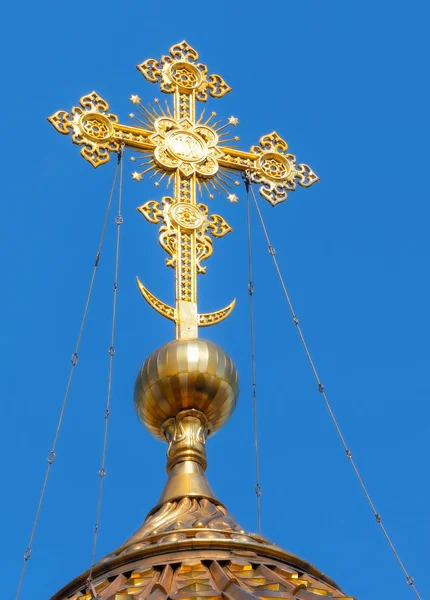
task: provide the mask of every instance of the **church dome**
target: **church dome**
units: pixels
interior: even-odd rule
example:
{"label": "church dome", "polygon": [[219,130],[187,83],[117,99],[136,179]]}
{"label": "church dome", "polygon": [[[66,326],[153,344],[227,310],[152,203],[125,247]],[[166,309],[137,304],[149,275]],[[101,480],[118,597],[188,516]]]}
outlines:
{"label": "church dome", "polygon": [[[174,501],[166,502],[150,513],[141,528],[122,546],[99,562],[93,571],[94,588],[100,600],[123,600],[130,598],[142,600],[189,600],[193,599],[254,600],[278,599],[317,600],[322,597],[353,600],[342,592],[336,583],[306,561],[280,548],[261,536],[243,531],[222,503],[214,499],[185,496]],[[51,600],[92,600],[88,587],[88,571],[75,579],[54,596]]]}

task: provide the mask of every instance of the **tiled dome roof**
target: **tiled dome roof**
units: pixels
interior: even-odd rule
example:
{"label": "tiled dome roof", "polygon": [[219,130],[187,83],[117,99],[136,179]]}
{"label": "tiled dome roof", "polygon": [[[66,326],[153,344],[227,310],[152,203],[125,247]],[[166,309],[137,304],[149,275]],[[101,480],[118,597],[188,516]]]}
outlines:
{"label": "tiled dome roof", "polygon": [[123,546],[100,561],[93,570],[93,590],[88,588],[88,572],[81,575],[56,594],[52,600],[92,600],[95,591],[98,600],[168,600],[255,600],[284,599],[311,600],[323,597],[350,600],[335,583],[310,564],[276,546],[262,536],[245,532],[220,502],[203,498],[184,497],[177,500],[167,502],[149,514],[143,525]]}

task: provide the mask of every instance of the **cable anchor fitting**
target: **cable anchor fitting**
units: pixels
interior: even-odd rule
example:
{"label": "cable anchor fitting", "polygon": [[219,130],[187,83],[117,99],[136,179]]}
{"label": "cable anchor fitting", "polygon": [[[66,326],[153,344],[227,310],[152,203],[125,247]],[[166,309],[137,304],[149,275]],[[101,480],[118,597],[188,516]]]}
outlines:
{"label": "cable anchor fitting", "polygon": [[268,248],[268,252],[273,256],[275,256],[276,252],[275,248],[273,246],[269,245]]}
{"label": "cable anchor fitting", "polygon": [[123,157],[125,148],[125,144],[126,143],[122,142],[117,154],[118,158],[118,164],[120,163]]}
{"label": "cable anchor fitting", "polygon": [[376,521],[379,525],[380,524],[382,523],[382,519],[379,513],[376,513],[375,516]]}
{"label": "cable anchor fitting", "polygon": [[319,392],[323,394],[324,392],[324,385],[322,383],[318,383],[318,388]]}
{"label": "cable anchor fitting", "polygon": [[260,485],[257,483],[255,486],[255,492],[258,498],[259,497],[260,497],[262,492],[261,489]]}
{"label": "cable anchor fitting", "polygon": [[249,192],[251,181],[249,172],[247,169],[242,175],[242,177],[244,181],[247,193]]}
{"label": "cable anchor fitting", "polygon": [[50,465],[52,465],[56,458],[56,454],[55,454],[54,450],[51,450],[47,457],[47,460]]}
{"label": "cable anchor fitting", "polygon": [[97,593],[93,583],[91,579],[89,577],[87,580],[88,587],[90,592],[93,599],[94,600],[100,600],[100,598]]}

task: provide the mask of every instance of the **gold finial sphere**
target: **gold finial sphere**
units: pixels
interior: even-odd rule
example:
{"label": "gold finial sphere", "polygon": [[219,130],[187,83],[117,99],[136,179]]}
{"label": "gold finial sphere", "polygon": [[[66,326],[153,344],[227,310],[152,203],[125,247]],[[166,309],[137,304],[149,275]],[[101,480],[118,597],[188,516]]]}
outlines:
{"label": "gold finial sphere", "polygon": [[221,348],[212,342],[200,338],[188,340],[184,339],[171,341],[154,352],[148,357],[140,370],[135,383],[134,400],[137,413],[142,422],[154,437],[165,440],[161,427],[169,419],[176,417],[181,410],[194,409],[204,414],[208,421],[209,434],[213,433],[226,423],[234,410],[239,392],[239,382],[238,373],[232,360]]}

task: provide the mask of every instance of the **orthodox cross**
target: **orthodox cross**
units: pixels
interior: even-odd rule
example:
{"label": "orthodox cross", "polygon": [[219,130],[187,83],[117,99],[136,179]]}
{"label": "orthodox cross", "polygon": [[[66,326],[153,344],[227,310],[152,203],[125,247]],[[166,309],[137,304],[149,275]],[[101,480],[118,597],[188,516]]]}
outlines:
{"label": "orthodox cross", "polygon": [[196,115],[196,102],[206,102],[209,96],[219,99],[231,90],[220,75],[209,75],[207,66],[198,62],[198,53],[184,41],[170,48],[170,53],[159,60],[149,58],[136,67],[148,81],[159,84],[162,92],[173,95],[173,108],[167,102],[164,109],[157,99],[154,105],[143,105],[138,94],[130,97],[137,114],[131,113],[130,118],[138,122],[136,126],[122,125],[115,114],[109,113],[109,104],[95,92],[82,97],[79,106],[74,106],[70,113],[60,110],[47,119],[62,134],[72,134],[72,141],[81,147],[81,155],[95,167],[110,161],[110,153],[118,152],[123,144],[140,154],[142,171],[132,172],[133,180],[140,181],[146,173],[153,172],[150,177],[157,177],[156,186],[167,176],[167,185],[173,183],[173,194],[162,198],[161,203],[151,199],[137,209],[151,223],[161,224],[159,231],[159,242],[169,256],[165,263],[176,270],[176,303],[173,307],[159,300],[137,279],[139,289],[146,300],[157,312],[176,323],[176,338],[197,338],[198,328],[215,324],[226,318],[234,308],[235,300],[220,311],[198,315],[197,306],[197,274],[207,272],[202,262],[212,254],[212,237],[221,237],[233,230],[219,214],[208,215],[208,206],[196,201],[205,189],[211,199],[214,192],[225,191],[230,202],[237,202],[238,197],[227,189],[240,183],[230,176],[238,172],[246,175],[247,180],[261,185],[260,194],[274,206],[287,199],[287,192],[295,190],[297,184],[303,187],[310,186],[319,179],[309,166],[296,163],[296,157],[288,152],[288,144],[275,132],[266,135],[247,152],[235,148],[231,141],[239,141],[238,136],[228,140],[228,127],[238,125],[237,117],[230,117],[225,125],[220,126],[213,111],[205,120],[204,109],[200,115]]}

